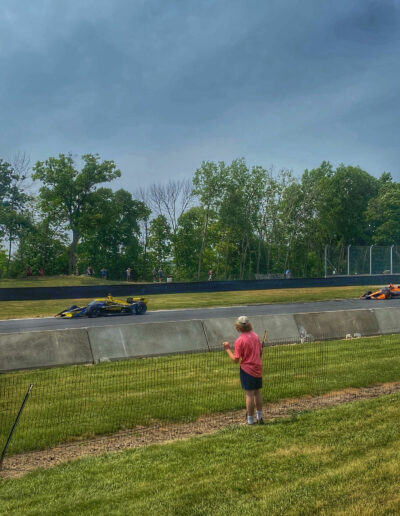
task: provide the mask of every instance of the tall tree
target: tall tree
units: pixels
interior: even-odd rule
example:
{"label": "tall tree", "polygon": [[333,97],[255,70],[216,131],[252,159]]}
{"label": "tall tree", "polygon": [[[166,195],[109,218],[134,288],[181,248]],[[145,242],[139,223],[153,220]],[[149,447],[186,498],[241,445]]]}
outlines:
{"label": "tall tree", "polygon": [[75,270],[77,259],[77,248],[82,232],[85,228],[87,211],[91,204],[92,198],[100,184],[109,182],[122,175],[113,161],[101,161],[98,155],[87,154],[82,156],[83,166],[80,172],[76,167],[71,154],[67,155],[60,154],[58,158],[51,157],[44,162],[38,161],[34,168],[33,180],[40,180],[43,184],[40,189],[40,202],[42,210],[54,220],[65,222],[72,233],[72,241],[69,254],[69,275]]}
{"label": "tall tree", "polygon": [[366,211],[369,200],[377,196],[379,185],[378,180],[359,167],[347,166],[341,164],[336,170],[331,179],[329,192],[330,194],[330,202],[328,208],[329,217],[333,222],[333,226],[337,236],[338,241],[343,244],[347,244],[365,245],[369,243],[371,236],[368,223],[366,219]]}
{"label": "tall tree", "polygon": [[198,259],[202,243],[202,231],[205,217],[204,208],[199,205],[190,209],[179,218],[175,241],[175,250],[174,257],[176,268],[176,273],[178,278],[188,280],[193,280],[197,275]]}
{"label": "tall tree", "polygon": [[266,178],[266,171],[261,167],[253,167],[250,171],[244,159],[235,159],[228,168],[228,179],[222,195],[219,212],[220,221],[224,231],[226,254],[225,259],[227,267],[226,275],[228,271],[243,280],[246,274],[251,275],[252,269],[252,257],[256,255],[256,249],[252,249],[258,225],[260,206],[264,193]]}
{"label": "tall tree", "polygon": [[187,210],[191,203],[193,197],[191,180],[186,179],[181,180],[171,180],[166,184],[162,184],[154,183],[149,186],[145,195],[142,190],[139,190],[141,198],[145,198],[148,205],[156,215],[163,215],[167,218],[173,234],[175,235],[177,230],[178,222],[179,217]]}
{"label": "tall tree", "polygon": [[18,170],[10,164],[0,159],[0,237],[5,237],[8,242],[7,272],[9,269],[13,244],[19,235],[30,223],[29,213],[27,208],[29,197],[24,190],[24,182],[26,179],[25,170]]}
{"label": "tall tree", "polygon": [[221,194],[225,187],[228,175],[228,170],[224,162],[221,161],[217,164],[213,162],[203,162],[200,168],[196,170],[193,180],[194,187],[193,192],[200,200],[204,209],[205,214],[202,234],[202,243],[198,260],[198,265],[197,278],[199,280],[203,264],[203,259],[207,241],[207,237],[210,215],[218,208],[221,198]]}
{"label": "tall tree", "polygon": [[106,267],[111,277],[120,277],[128,266],[135,269],[135,274],[139,273],[138,266],[139,254],[141,250],[139,242],[139,219],[146,215],[146,208],[142,202],[132,198],[131,193],[123,189],[119,189],[115,192],[108,188],[99,188],[96,193],[91,196],[90,205],[86,211],[87,223],[81,235],[81,242],[78,247],[79,251],[80,262],[85,268],[90,265],[98,271],[104,267]]}
{"label": "tall tree", "polygon": [[163,266],[167,262],[170,257],[171,251],[171,238],[172,234],[170,225],[164,215],[160,215],[150,222],[150,228],[149,247],[150,247],[154,262],[154,266]]}
{"label": "tall tree", "polygon": [[396,183],[391,181],[381,181],[381,175],[380,182],[381,187],[377,197],[370,200],[366,214],[369,223],[373,232],[373,243],[377,245],[391,245],[400,243],[400,183]]}
{"label": "tall tree", "polygon": [[68,268],[68,252],[67,239],[65,232],[61,231],[50,224],[48,219],[45,218],[37,222],[33,221],[28,230],[24,231],[19,241],[19,245],[13,261],[13,266],[16,272],[23,271],[25,266],[29,264],[32,270],[37,273],[41,267],[46,275],[65,274]]}

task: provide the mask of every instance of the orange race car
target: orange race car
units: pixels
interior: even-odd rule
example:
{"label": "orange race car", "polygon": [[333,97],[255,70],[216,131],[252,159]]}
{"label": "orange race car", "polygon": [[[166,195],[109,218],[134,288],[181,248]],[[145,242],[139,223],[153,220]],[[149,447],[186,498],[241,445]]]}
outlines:
{"label": "orange race car", "polygon": [[388,286],[382,287],[381,289],[374,292],[368,291],[359,298],[362,299],[368,299],[366,300],[375,299],[381,300],[385,299],[400,298],[400,285],[396,286],[391,284]]}

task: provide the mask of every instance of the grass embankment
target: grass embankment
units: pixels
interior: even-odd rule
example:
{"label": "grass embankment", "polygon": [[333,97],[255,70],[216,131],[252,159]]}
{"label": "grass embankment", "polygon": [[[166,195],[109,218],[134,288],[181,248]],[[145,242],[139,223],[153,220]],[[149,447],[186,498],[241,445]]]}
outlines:
{"label": "grass embankment", "polygon": [[[330,287],[270,290],[261,290],[226,292],[216,292],[181,294],[165,294],[144,296],[149,299],[149,310],[193,308],[276,303],[286,303],[316,301],[323,301],[337,299],[349,299],[358,297],[371,287],[352,287]],[[0,319],[52,316],[73,304],[83,306],[93,299],[75,299],[28,301],[0,301]],[[134,284],[132,284],[132,295],[136,296]]]}
{"label": "grass embankment", "polygon": [[63,275],[57,276],[45,276],[41,277],[37,276],[33,276],[29,278],[4,278],[0,279],[0,288],[18,288],[33,287],[37,288],[44,287],[82,286],[111,285],[125,283],[134,283],[121,280],[105,280],[101,278],[91,277],[84,275],[75,276]]}
{"label": "grass embankment", "polygon": [[[2,416],[0,424],[0,444],[5,441],[29,384],[33,382],[34,388],[11,446],[10,453],[48,447],[81,436],[111,432],[121,429],[160,422],[194,419],[202,415],[243,408],[244,397],[239,384],[238,367],[229,360],[224,352],[151,358],[99,364],[95,366],[77,366],[6,374],[2,375],[0,390],[0,412]],[[264,399],[270,402],[353,387],[363,387],[379,383],[394,381],[400,379],[400,335],[382,337],[276,346],[264,349]]]}
{"label": "grass embankment", "polygon": [[0,513],[10,515],[56,514],[75,515],[121,514],[148,515],[157,514],[181,516],[192,515],[276,515],[345,514],[350,516],[400,514],[400,455],[399,394],[380,398],[300,415],[294,420],[277,422],[263,426],[231,428],[215,435],[91,458],[65,464],[50,470],[37,471],[20,479],[3,481],[0,491],[1,500]]}

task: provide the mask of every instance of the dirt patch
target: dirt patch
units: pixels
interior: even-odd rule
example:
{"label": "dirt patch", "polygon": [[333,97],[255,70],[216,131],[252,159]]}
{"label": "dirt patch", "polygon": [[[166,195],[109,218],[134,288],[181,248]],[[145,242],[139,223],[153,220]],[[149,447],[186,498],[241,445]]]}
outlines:
{"label": "dirt patch", "polygon": [[[20,477],[39,468],[47,469],[64,462],[75,460],[83,457],[117,452],[125,449],[142,447],[154,444],[165,444],[180,439],[185,439],[195,436],[207,435],[232,425],[245,424],[245,410],[231,412],[202,417],[193,422],[172,424],[148,428],[138,428],[105,436],[101,436],[87,440],[64,444],[45,450],[26,453],[5,458],[0,476],[4,478],[13,478]],[[279,402],[267,404],[264,408],[264,418],[265,422],[292,416],[297,413],[338,405],[344,403],[382,396],[388,394],[400,392],[400,382],[393,382],[365,388],[351,388],[313,397],[307,396],[300,398],[283,400]]]}

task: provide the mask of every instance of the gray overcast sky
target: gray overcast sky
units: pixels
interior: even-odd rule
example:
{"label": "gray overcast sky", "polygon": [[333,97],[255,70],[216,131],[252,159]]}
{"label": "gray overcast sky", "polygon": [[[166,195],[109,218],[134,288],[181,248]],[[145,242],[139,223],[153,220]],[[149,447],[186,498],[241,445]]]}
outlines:
{"label": "gray overcast sky", "polygon": [[117,184],[131,191],[152,182],[192,176],[202,160],[225,161],[244,156],[248,164],[291,168],[299,177],[305,168],[317,167],[323,160],[360,166],[376,176],[387,170],[400,182],[400,154],[398,141],[400,76],[400,0],[68,0],[2,0],[0,15],[0,157],[6,159],[18,151],[25,151],[33,162],[63,153],[99,153],[103,159],[114,159],[124,174]]}

